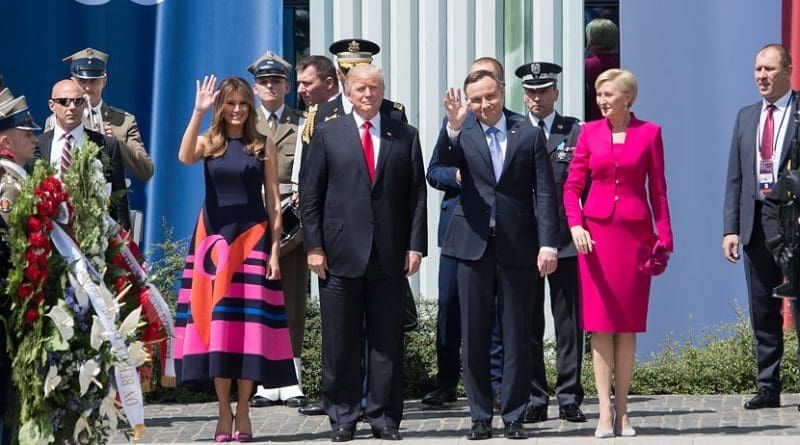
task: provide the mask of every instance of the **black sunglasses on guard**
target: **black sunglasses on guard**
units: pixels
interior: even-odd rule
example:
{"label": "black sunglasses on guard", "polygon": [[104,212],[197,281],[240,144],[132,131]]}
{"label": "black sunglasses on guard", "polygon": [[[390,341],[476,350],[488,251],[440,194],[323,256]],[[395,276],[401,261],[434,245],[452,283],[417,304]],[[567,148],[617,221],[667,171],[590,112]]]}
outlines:
{"label": "black sunglasses on guard", "polygon": [[52,98],[52,100],[59,105],[67,107],[70,103],[74,103],[75,106],[82,106],[85,102],[85,98],[80,97],[78,98]]}

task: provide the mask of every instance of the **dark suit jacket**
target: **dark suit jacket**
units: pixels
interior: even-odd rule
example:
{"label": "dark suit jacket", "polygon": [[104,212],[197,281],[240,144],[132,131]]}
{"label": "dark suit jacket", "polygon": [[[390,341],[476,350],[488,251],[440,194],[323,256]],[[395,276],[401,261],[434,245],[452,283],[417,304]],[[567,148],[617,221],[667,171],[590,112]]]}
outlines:
{"label": "dark suit jacket", "polygon": [[[446,230],[452,217],[453,210],[457,204],[461,188],[455,177],[456,167],[448,166],[444,166],[441,162],[438,154],[435,150],[430,160],[426,177],[429,184],[436,189],[445,192],[444,196],[442,200],[438,230],[437,242],[439,247],[442,246]],[[442,128],[443,130],[447,122],[445,118]]]}
{"label": "dark suit jacket", "polygon": [[[331,120],[344,115],[345,114],[342,96],[342,92],[333,100],[319,105],[319,109],[315,117],[315,123],[317,124]],[[383,99],[380,110],[381,114],[406,123],[408,122],[404,106],[400,103],[391,101],[387,99]]]}
{"label": "dark suit jacket", "polygon": [[[742,244],[748,244],[752,233],[754,218],[762,215],[755,215],[755,205],[757,189],[756,178],[756,141],[762,101],[743,108],[739,111],[733,133],[728,166],[725,193],[723,221],[723,235],[732,234],[738,234]],[[789,121],[779,164],[776,168],[780,170],[784,169],[788,158],[796,125],[792,116],[786,116]],[[798,92],[794,92],[791,110],[799,99]]]}
{"label": "dark suit jacket", "polygon": [[370,182],[364,159],[359,133],[352,114],[321,124],[315,130],[304,166],[304,175],[300,191],[305,251],[321,248],[326,252],[330,274],[346,277],[358,277],[364,274],[374,245],[379,259],[385,271],[392,276],[403,276],[406,251],[427,252],[426,203],[426,185],[418,133],[416,128],[381,114],[381,142],[374,183]]}
{"label": "dark suit jacket", "polygon": [[552,169],[548,160],[543,136],[538,128],[534,128],[525,117],[507,111],[508,135],[504,165],[499,182],[495,180],[489,151],[482,128],[477,120],[466,120],[456,141],[450,141],[445,128],[441,132],[435,148],[435,156],[439,157],[444,165],[460,167],[462,176],[460,202],[453,211],[453,218],[448,226],[442,248],[442,254],[472,261],[480,259],[484,254],[489,236],[489,223],[492,205],[496,207],[496,255],[499,263],[517,266],[536,266],[538,249],[542,245],[555,247],[559,245],[556,195]]}
{"label": "dark suit jacket", "polygon": [[[103,155],[107,157],[109,162],[106,166],[105,171],[106,181],[111,183],[112,193],[122,190],[126,192],[123,196],[116,197],[110,209],[110,216],[126,229],[130,230],[130,219],[124,166],[122,162],[121,151],[117,140],[84,128],[86,137],[102,148],[98,155],[102,161]],[[51,148],[54,131],[50,130],[38,136],[38,144],[35,151],[33,163],[39,158],[50,159]]]}
{"label": "dark suit jacket", "polygon": [[[556,113],[546,145],[548,155],[553,169],[557,198],[560,235],[559,252],[559,258],[576,256],[577,254],[567,222],[563,202],[563,188],[569,170],[569,166],[581,128],[579,120],[573,117],[565,117]],[[583,194],[588,193],[588,186]]]}

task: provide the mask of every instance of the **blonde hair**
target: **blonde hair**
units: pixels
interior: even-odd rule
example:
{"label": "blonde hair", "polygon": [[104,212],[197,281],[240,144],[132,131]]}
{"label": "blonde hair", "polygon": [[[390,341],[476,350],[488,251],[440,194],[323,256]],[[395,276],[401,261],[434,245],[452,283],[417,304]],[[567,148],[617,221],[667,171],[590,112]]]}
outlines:
{"label": "blonde hair", "polygon": [[250,154],[254,155],[258,160],[263,160],[265,156],[265,137],[256,130],[257,116],[253,93],[247,81],[240,77],[228,77],[221,82],[219,89],[219,93],[215,99],[211,127],[204,135],[208,143],[203,156],[213,158],[223,156],[227,149],[227,130],[225,120],[223,116],[225,103],[231,94],[238,92],[247,104],[248,112],[243,128],[241,140]]}
{"label": "blonde hair", "polygon": [[638,93],[638,83],[636,77],[629,70],[613,68],[605,71],[599,75],[595,82],[595,90],[599,90],[601,85],[606,82],[611,81],[623,92],[630,96],[630,102],[627,104],[628,108],[632,107]]}
{"label": "blonde hair", "polygon": [[350,68],[345,81],[345,89],[348,93],[355,79],[373,78],[377,78],[381,80],[381,87],[385,88],[381,69],[373,65],[365,64],[357,64]]}
{"label": "blonde hair", "polygon": [[594,46],[598,49],[603,51],[610,52],[617,47],[619,36],[619,31],[617,26],[611,20],[603,18],[596,18],[588,23],[585,29],[587,46]]}

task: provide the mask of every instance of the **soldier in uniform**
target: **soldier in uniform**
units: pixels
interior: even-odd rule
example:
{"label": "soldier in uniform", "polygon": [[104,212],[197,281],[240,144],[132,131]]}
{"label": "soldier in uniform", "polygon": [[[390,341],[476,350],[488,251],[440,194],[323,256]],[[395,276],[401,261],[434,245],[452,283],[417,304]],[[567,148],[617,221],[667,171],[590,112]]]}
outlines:
{"label": "soldier in uniform", "polygon": [[[6,238],[8,226],[8,220],[14,201],[20,192],[20,183],[27,176],[24,165],[33,158],[37,140],[31,131],[40,129],[31,116],[24,96],[14,99],[6,88],[0,94],[0,286],[5,289],[7,276],[10,266],[10,253]],[[6,333],[0,329],[0,445],[11,444],[14,431],[14,426],[6,423],[6,415],[10,402],[15,399],[12,393],[10,357],[7,356]],[[3,297],[0,301],[0,315],[5,319],[9,316],[9,301]]]}
{"label": "soldier in uniform", "polygon": [[[83,122],[85,127],[118,140],[125,169],[131,172],[133,176],[142,181],[147,181],[152,177],[154,170],[153,163],[144,146],[135,116],[121,109],[107,105],[102,98],[102,93],[108,81],[106,66],[109,55],[100,51],[89,47],[66,57],[62,61],[70,63],[70,68],[73,78],[88,97],[90,102],[85,109]],[[45,131],[51,130],[54,125],[54,116],[50,115],[45,124]]]}
{"label": "soldier in uniform", "polygon": [[[529,111],[528,117],[532,125],[541,129],[546,137],[546,145],[555,178],[559,211],[560,241],[557,270],[546,277],[550,289],[551,309],[554,321],[557,346],[557,376],[555,392],[559,407],[559,418],[574,422],[585,422],[586,418],[580,407],[584,394],[580,378],[583,347],[583,334],[579,326],[577,252],[573,243],[563,207],[562,191],[581,126],[577,118],[561,115],[553,108],[559,96],[556,77],[563,70],[558,64],[543,62],[534,62],[521,65],[514,73],[522,80],[525,104]],[[544,364],[543,341],[545,323],[544,310],[544,277],[538,277],[532,314],[532,392],[522,420],[528,424],[547,420],[548,390]]]}
{"label": "soldier in uniform", "polygon": [[[254,92],[259,98],[257,130],[272,139],[277,147],[279,187],[281,200],[292,199],[293,194],[291,176],[298,135],[298,126],[304,117],[302,113],[285,105],[285,99],[290,90],[289,73],[292,68],[288,62],[270,51],[263,55],[246,69],[254,76]],[[298,384],[269,390],[259,385],[249,405],[253,407],[261,407],[282,401],[287,407],[297,408],[306,404],[301,384],[301,357],[305,323],[306,293],[309,274],[301,243],[291,243],[282,248],[280,263],[288,326],[291,339]]]}

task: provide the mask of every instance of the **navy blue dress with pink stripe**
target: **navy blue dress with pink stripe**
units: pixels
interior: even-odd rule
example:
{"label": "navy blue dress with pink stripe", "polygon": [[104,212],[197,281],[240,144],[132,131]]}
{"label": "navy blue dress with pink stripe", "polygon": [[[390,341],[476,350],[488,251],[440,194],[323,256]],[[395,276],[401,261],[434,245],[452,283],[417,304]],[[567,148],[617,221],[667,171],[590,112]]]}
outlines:
{"label": "navy blue dress with pink stripe", "polygon": [[205,381],[215,378],[252,380],[266,387],[280,387],[297,384],[283,298],[280,280],[270,281],[265,278],[270,245],[270,231],[262,195],[264,176],[264,163],[256,159],[239,140],[229,140],[225,155],[204,160],[206,194],[188,254],[179,292],[176,322],[176,371],[178,383]]}

